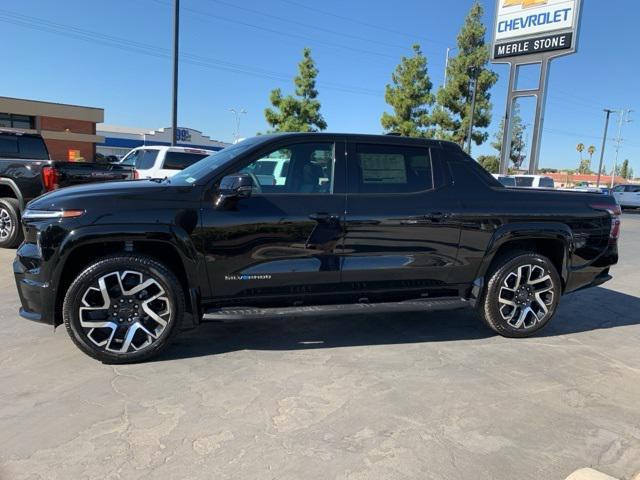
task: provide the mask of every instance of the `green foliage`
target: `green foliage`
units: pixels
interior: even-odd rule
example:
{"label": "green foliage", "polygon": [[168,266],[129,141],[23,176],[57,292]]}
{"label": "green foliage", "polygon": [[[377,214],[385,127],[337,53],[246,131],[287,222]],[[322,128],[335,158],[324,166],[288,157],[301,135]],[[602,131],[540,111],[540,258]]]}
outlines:
{"label": "green foliage", "polygon": [[553,173],[558,173],[558,169],[550,168],[543,168],[539,169],[539,172],[544,174]]}
{"label": "green foliage", "polygon": [[433,123],[428,108],[434,104],[435,98],[431,91],[433,85],[428,75],[427,60],[421,50],[419,45],[413,45],[413,57],[402,57],[401,61],[392,74],[392,84],[387,84],[385,92],[385,101],[394,109],[392,114],[384,112],[381,118],[382,127],[388,132],[395,132],[404,136],[429,138],[433,137],[433,131],[430,127]]}
{"label": "green foliage", "polygon": [[274,132],[312,132],[325,130],[327,125],[320,112],[320,103],[317,99],[318,93],[316,89],[316,78],[318,74],[318,70],[311,56],[310,48],[304,48],[303,53],[303,58],[298,67],[298,73],[294,79],[295,89],[295,95],[283,96],[281,88],[273,89],[270,95],[270,101],[273,107],[265,109],[265,117]]}
{"label": "green foliage", "polygon": [[494,155],[480,155],[477,160],[479,164],[483,167],[490,173],[495,174],[499,173],[500,163],[500,158]]}
{"label": "green foliage", "polygon": [[477,77],[476,105],[473,124],[474,128],[472,139],[478,146],[488,139],[488,133],[480,129],[485,129],[490,125],[492,105],[489,91],[497,81],[497,74],[487,69],[490,56],[489,49],[485,42],[486,29],[482,21],[483,9],[480,3],[476,1],[473,5],[457,37],[458,54],[450,60],[447,72],[448,81],[445,87],[440,88],[437,94],[437,100],[439,107],[434,110],[433,116],[435,123],[439,126],[437,136],[447,140],[451,140],[463,145],[468,134],[470,120],[472,91],[470,87],[472,78]]}
{"label": "green foliage", "polygon": [[626,179],[629,179],[629,160],[625,159],[622,164],[622,165],[620,169],[620,176],[621,176]]}
{"label": "green foliage", "polygon": [[[526,128],[522,120],[518,103],[516,102],[512,110],[512,115],[511,124],[512,132],[511,151],[509,157],[514,169],[520,169],[527,157],[525,153],[526,149],[525,134]],[[503,143],[503,138],[506,120],[502,119],[498,130],[495,135],[491,146],[501,154]]]}
{"label": "green foliage", "polygon": [[590,159],[582,159],[580,162],[577,172],[577,173],[582,174],[588,174],[592,173],[591,170],[591,163]]}

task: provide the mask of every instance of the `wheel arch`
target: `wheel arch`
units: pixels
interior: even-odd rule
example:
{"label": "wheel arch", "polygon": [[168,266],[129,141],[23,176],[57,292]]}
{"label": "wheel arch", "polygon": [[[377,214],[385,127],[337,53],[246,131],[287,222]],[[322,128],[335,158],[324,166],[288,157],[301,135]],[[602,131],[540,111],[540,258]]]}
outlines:
{"label": "wheel arch", "polygon": [[199,301],[200,295],[197,255],[190,239],[186,232],[177,232],[169,228],[153,231],[134,231],[137,229],[125,228],[121,229],[118,234],[113,234],[113,226],[109,226],[108,231],[89,227],[77,230],[60,245],[60,256],[53,275],[55,284],[54,326],[62,324],[62,304],[67,290],[74,278],[94,260],[110,255],[121,253],[136,253],[148,256],[163,264],[175,274],[183,288],[187,309],[191,316],[190,320],[185,317],[185,323],[189,320],[194,324],[198,323],[201,316]]}
{"label": "wheel arch", "polygon": [[573,235],[569,226],[561,223],[541,223],[513,224],[505,225],[497,230],[492,237],[485,252],[484,259],[476,275],[471,296],[475,299],[479,298],[486,284],[486,277],[505,253],[514,250],[520,250],[538,253],[547,257],[556,268],[561,279],[563,292],[568,282],[570,258],[573,247]]}
{"label": "wheel arch", "polygon": [[20,212],[22,212],[24,208],[24,199],[22,194],[16,183],[12,180],[7,178],[0,178],[0,197],[4,197],[13,198],[17,199],[19,204]]}

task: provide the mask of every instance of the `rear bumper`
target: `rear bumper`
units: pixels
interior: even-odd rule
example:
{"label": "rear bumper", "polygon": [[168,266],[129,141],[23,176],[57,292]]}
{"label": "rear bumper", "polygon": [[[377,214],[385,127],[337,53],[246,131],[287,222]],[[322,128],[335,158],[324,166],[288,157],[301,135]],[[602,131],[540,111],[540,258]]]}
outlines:
{"label": "rear bumper", "polygon": [[17,288],[21,303],[19,314],[24,318],[33,321],[53,325],[55,321],[55,290],[49,281],[42,278],[42,259],[35,244],[31,243],[23,243],[17,252],[13,265],[14,274]]}

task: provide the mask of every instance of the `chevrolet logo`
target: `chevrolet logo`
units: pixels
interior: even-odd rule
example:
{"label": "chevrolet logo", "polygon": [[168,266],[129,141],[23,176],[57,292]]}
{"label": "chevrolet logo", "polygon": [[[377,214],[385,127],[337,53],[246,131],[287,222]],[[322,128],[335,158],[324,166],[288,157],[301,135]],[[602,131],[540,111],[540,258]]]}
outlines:
{"label": "chevrolet logo", "polygon": [[524,8],[528,8],[546,4],[548,3],[548,0],[504,0],[503,7],[509,7],[521,5],[523,9]]}

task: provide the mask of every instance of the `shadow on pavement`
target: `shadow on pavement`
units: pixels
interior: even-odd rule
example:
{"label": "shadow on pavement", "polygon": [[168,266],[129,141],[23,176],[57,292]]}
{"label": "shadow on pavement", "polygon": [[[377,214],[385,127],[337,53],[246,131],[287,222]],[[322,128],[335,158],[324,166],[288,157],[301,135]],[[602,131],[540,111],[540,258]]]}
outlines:
{"label": "shadow on pavement", "polygon": [[[451,311],[431,312],[419,312],[329,315],[257,319],[233,323],[204,323],[197,329],[180,334],[169,347],[156,361],[205,356],[240,350],[293,350],[344,347],[349,346],[403,344],[484,339],[496,335],[485,327],[475,312],[471,308]],[[549,325],[536,336],[542,337],[557,336],[589,331],[627,326],[640,323],[640,298],[599,287],[563,297],[559,311]]]}

